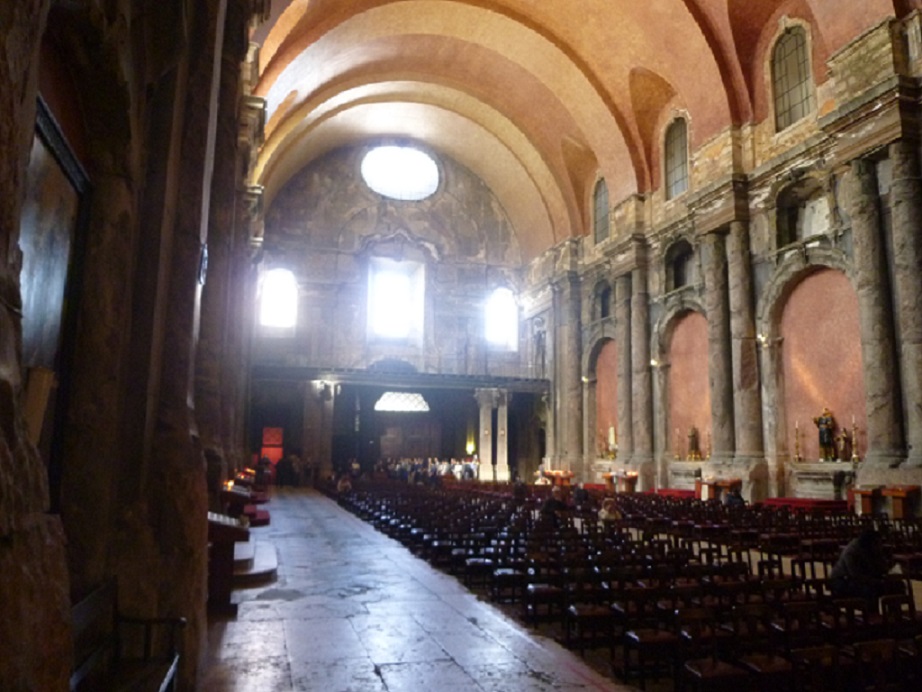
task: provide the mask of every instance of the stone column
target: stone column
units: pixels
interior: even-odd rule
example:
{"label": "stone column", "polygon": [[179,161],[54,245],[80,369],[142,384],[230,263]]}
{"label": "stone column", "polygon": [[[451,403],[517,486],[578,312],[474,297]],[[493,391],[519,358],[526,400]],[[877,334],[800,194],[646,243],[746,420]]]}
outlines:
{"label": "stone column", "polygon": [[[237,257],[242,253],[235,224],[238,205],[236,193],[240,186],[237,146],[241,75],[241,68],[246,52],[246,43],[235,34],[225,36],[221,63],[219,105],[214,152],[214,177],[210,192],[212,205],[209,220],[207,251],[207,270],[203,269],[200,279],[203,283],[201,318],[195,373],[196,419],[207,466],[209,502],[213,509],[220,510],[219,492],[224,481],[233,471],[233,463],[228,463],[229,452],[237,440],[234,429],[226,426],[236,424],[236,373],[247,366],[233,347],[234,335],[244,327],[239,322],[239,306],[232,301],[235,279],[239,281]],[[231,26],[246,25],[246,16],[235,15],[243,9],[239,3],[230,3]]]}
{"label": "stone column", "polygon": [[618,458],[629,462],[634,452],[633,433],[632,398],[631,298],[631,274],[625,274],[615,279],[615,325],[617,349],[617,394]]}
{"label": "stone column", "polygon": [[479,407],[478,451],[480,467],[480,480],[496,480],[492,448],[493,430],[492,414],[496,398],[496,389],[476,389],[474,395]]}
{"label": "stone column", "polygon": [[505,390],[499,389],[496,394],[497,411],[496,432],[496,445],[495,478],[497,482],[508,482],[510,478],[510,471],[508,461],[508,406],[511,395]]}
{"label": "stone column", "polygon": [[906,466],[922,466],[922,287],[918,273],[922,267],[922,185],[917,144],[905,141],[890,144],[889,151],[893,166],[890,198],[891,202],[894,269],[893,281],[900,338],[899,362],[901,374],[901,387],[905,416],[905,432],[908,457]]}
{"label": "stone column", "polygon": [[727,255],[724,235],[719,232],[711,232],[702,237],[705,293],[704,300],[708,325],[709,377],[711,401],[711,435],[712,445],[711,456],[713,461],[726,461],[732,458],[734,451],[734,410],[730,329]]}
{"label": "stone column", "polygon": [[869,465],[894,466],[903,460],[903,433],[900,423],[899,387],[896,372],[896,354],[891,303],[886,279],[888,275],[884,244],[882,239],[877,181],[872,162],[860,159],[851,162],[845,198],[846,207],[851,223],[863,367],[865,378],[867,429],[867,449],[864,462]]}
{"label": "stone column", "polygon": [[558,394],[556,402],[559,438],[557,450],[561,468],[571,470],[579,476],[582,472],[582,406],[580,310],[581,300],[578,277],[572,272],[554,285],[555,314],[559,316],[557,323],[557,338],[560,348],[556,349],[555,372],[557,376],[556,390]]}
{"label": "stone column", "polygon": [[762,428],[758,345],[756,337],[748,225],[739,221],[730,223],[730,230],[727,241],[730,325],[733,371],[732,376],[732,385],[734,396],[734,422],[736,457],[740,459],[751,460],[764,458]]}
{"label": "stone column", "polygon": [[641,489],[646,489],[653,486],[653,470],[648,468],[653,458],[653,414],[652,383],[650,359],[649,314],[649,298],[647,288],[647,271],[645,267],[637,267],[632,271],[631,282],[632,291],[631,312],[631,365],[632,369],[631,386],[633,446],[632,464],[637,467],[640,477]]}

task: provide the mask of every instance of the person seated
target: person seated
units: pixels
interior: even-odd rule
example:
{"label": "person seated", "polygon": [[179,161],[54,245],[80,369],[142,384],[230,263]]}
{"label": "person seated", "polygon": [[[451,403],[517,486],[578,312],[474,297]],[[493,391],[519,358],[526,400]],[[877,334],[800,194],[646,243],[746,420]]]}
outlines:
{"label": "person seated", "polygon": [[514,502],[517,507],[520,507],[524,505],[527,499],[528,492],[525,483],[520,480],[522,479],[517,479],[513,486],[513,496]]}
{"label": "person seated", "polygon": [[579,507],[588,503],[590,498],[588,490],[585,489],[583,483],[579,483],[573,491],[573,500],[575,505]]}
{"label": "person seated", "polygon": [[600,521],[615,521],[621,519],[622,515],[617,506],[615,498],[611,498],[609,497],[604,500],[598,514]]}
{"label": "person seated", "polygon": [[746,501],[742,496],[739,488],[733,487],[726,495],[724,504],[728,507],[742,507],[746,505]]}
{"label": "person seated", "polygon": [[345,473],[341,475],[337,483],[336,489],[338,494],[344,494],[352,491],[352,485],[350,475]]}
{"label": "person seated", "polygon": [[872,529],[867,529],[845,546],[830,574],[830,589],[834,598],[861,598],[875,602],[883,595],[894,593],[900,585],[884,579],[892,567],[892,563],[885,553],[881,533]]}
{"label": "person seated", "polygon": [[560,486],[553,486],[551,493],[541,506],[539,513],[541,518],[548,521],[554,526],[558,526],[558,513],[568,510],[568,506],[564,500],[562,490]]}

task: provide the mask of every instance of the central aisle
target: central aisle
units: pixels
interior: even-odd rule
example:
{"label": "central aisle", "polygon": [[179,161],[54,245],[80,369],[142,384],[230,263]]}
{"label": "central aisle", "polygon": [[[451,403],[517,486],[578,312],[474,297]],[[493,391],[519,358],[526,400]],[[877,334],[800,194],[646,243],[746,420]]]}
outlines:
{"label": "central aisle", "polygon": [[629,690],[589,668],[581,659],[547,638],[538,637],[470,593],[457,580],[434,569],[400,545],[312,489],[284,488],[272,491],[270,526],[250,529],[254,539],[272,541],[278,552],[278,580],[263,586],[233,592],[240,611],[235,620],[213,620],[208,627],[208,655],[200,687],[205,692],[265,692],[297,690],[332,692],[412,692],[444,690],[524,691]]}

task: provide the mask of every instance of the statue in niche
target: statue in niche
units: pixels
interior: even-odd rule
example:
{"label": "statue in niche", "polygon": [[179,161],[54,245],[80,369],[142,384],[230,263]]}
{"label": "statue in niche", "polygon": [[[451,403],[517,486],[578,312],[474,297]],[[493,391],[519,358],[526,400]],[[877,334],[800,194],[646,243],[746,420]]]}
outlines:
{"label": "statue in niche", "polygon": [[828,407],[825,406],[820,416],[814,418],[813,421],[818,429],[819,451],[821,461],[831,461],[836,459],[836,447],[834,434],[836,425],[834,417]]}
{"label": "statue in niche", "polygon": [[539,324],[539,328],[535,331],[534,338],[534,368],[536,377],[544,378],[546,374],[546,331]]}

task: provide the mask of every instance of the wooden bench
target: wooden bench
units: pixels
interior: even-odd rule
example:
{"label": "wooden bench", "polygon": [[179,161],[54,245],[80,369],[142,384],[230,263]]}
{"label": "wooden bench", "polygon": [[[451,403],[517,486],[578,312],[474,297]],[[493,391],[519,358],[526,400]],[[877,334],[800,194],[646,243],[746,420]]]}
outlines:
{"label": "wooden bench", "polygon": [[71,692],[94,690],[129,690],[166,692],[174,689],[180,657],[178,651],[179,637],[186,622],[184,618],[137,618],[119,613],[116,580],[110,579],[72,607],[72,630],[74,646],[74,665],[69,685]]}

